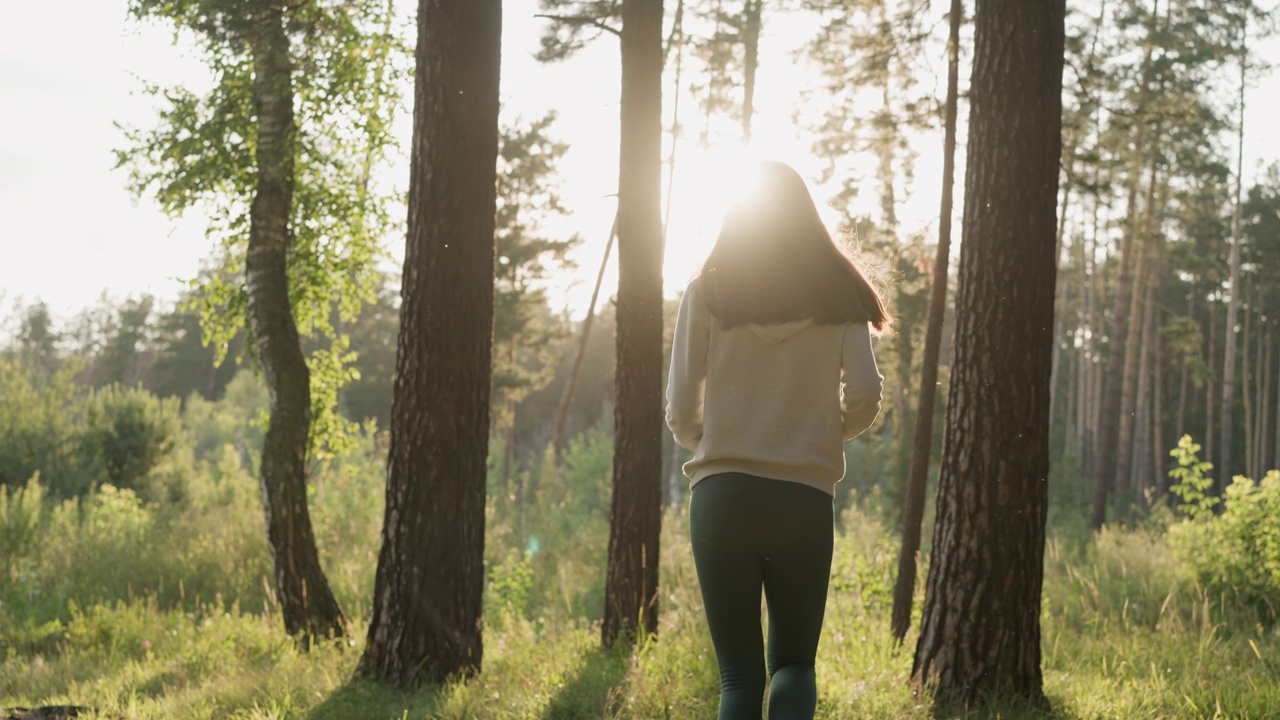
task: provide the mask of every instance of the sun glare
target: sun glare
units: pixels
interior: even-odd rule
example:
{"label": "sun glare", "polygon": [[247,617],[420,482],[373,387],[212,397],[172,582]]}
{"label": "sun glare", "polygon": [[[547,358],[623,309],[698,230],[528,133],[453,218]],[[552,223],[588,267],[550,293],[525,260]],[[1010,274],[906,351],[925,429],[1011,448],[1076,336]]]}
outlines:
{"label": "sun glare", "polygon": [[678,159],[671,195],[666,247],[664,278],[669,289],[681,289],[695,276],[714,244],[725,214],[732,205],[745,199],[759,186],[758,163],[765,158],[737,146],[687,149]]}

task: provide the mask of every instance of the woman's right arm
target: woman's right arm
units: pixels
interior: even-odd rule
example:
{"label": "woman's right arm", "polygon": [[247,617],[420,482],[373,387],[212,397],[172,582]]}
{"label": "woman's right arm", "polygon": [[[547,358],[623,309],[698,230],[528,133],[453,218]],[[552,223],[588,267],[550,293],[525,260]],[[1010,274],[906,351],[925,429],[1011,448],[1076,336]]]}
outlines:
{"label": "woman's right arm", "polygon": [[694,280],[688,287],[681,301],[674,333],[667,389],[666,421],[677,443],[685,448],[696,450],[703,434],[703,413],[707,357],[710,331],[708,311],[697,296],[698,281]]}
{"label": "woman's right arm", "polygon": [[878,370],[872,350],[868,323],[852,323],[845,326],[843,339],[841,369],[841,402],[843,437],[847,442],[870,428],[878,414],[880,407],[883,379]]}

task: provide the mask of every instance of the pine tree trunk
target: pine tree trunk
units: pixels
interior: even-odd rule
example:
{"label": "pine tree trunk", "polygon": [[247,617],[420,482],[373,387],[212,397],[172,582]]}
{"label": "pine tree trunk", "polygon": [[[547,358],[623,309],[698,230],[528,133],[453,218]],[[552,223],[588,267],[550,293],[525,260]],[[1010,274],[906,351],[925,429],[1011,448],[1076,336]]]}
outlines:
{"label": "pine tree trunk", "polygon": [[1255,355],[1254,392],[1255,392],[1253,429],[1251,433],[1253,440],[1252,462],[1253,470],[1252,478],[1260,479],[1265,471],[1263,457],[1263,430],[1265,423],[1263,378],[1265,373],[1264,354],[1267,344],[1263,334],[1261,310],[1262,295],[1261,288],[1255,284],[1257,302],[1255,306]]}
{"label": "pine tree trunk", "polygon": [[[1280,469],[1280,379],[1276,383],[1275,412],[1273,419],[1275,430],[1275,434],[1272,448],[1273,452],[1271,463],[1271,468]],[[1278,357],[1276,362],[1280,363],[1280,357]]]}
{"label": "pine tree trunk", "polygon": [[1260,461],[1264,471],[1276,467],[1271,461],[1270,433],[1267,432],[1272,418],[1270,402],[1272,396],[1271,389],[1275,370],[1273,348],[1273,329],[1274,321],[1268,321],[1265,341],[1266,345],[1264,363],[1264,382],[1261,394],[1262,405],[1260,413],[1263,420],[1259,426],[1260,441],[1259,445]]}
{"label": "pine tree trunk", "polygon": [[[1217,412],[1216,395],[1215,390],[1217,386],[1211,379],[1205,383],[1206,388],[1205,421],[1205,437],[1204,450],[1206,458],[1215,458],[1215,429],[1214,419]],[[1216,304],[1211,301],[1206,304],[1209,316],[1209,332],[1208,355],[1206,359],[1207,366],[1212,368],[1217,356],[1217,319]]]}
{"label": "pine tree trunk", "polygon": [[478,673],[482,662],[481,607],[484,579],[484,516],[489,423],[494,277],[495,200],[501,0],[420,0],[407,238],[391,426],[385,516],[367,644],[357,672],[405,687]]}
{"label": "pine tree trunk", "polygon": [[763,0],[746,0],[744,11],[744,31],[743,35],[744,53],[744,96],[742,114],[743,141],[745,146],[750,146],[752,138],[752,122],[754,111],[754,101],[756,78],[758,66],[759,41],[761,30]]}
{"label": "pine tree trunk", "polygon": [[566,435],[568,419],[572,406],[584,361],[602,282],[618,229],[618,222],[616,213],[601,262],[586,315],[583,321],[578,347],[558,408],[552,439],[552,446],[558,456],[563,451]]}
{"label": "pine tree trunk", "polygon": [[[1115,503],[1119,517],[1129,517],[1131,507],[1130,488],[1133,476],[1132,465],[1129,459],[1133,449],[1134,439],[1140,427],[1135,416],[1140,355],[1143,334],[1142,309],[1147,306],[1143,302],[1147,284],[1153,281],[1149,268],[1153,263],[1155,227],[1157,220],[1157,210],[1155,202],[1158,179],[1157,166],[1158,156],[1152,156],[1148,185],[1142,219],[1129,227],[1135,236],[1137,259],[1131,292],[1129,314],[1130,322],[1124,348],[1124,363],[1117,442],[1117,460],[1112,488],[1116,494]],[[1159,146],[1159,124],[1154,133]]]}
{"label": "pine tree trunk", "polygon": [[1242,60],[1238,110],[1238,154],[1236,171],[1235,199],[1231,225],[1232,233],[1229,260],[1230,275],[1229,282],[1231,292],[1224,329],[1224,351],[1222,393],[1220,400],[1221,424],[1218,453],[1219,460],[1216,464],[1218,482],[1209,491],[1218,495],[1230,483],[1233,473],[1231,445],[1233,428],[1232,406],[1235,394],[1235,380],[1236,346],[1235,331],[1241,299],[1240,284],[1241,205],[1245,96],[1245,65]]}
{"label": "pine tree trunk", "polygon": [[[1168,450],[1163,441],[1163,426],[1165,410],[1166,391],[1164,373],[1164,346],[1159,305],[1154,305],[1156,315],[1152,364],[1153,364],[1154,388],[1152,395],[1152,413],[1150,443],[1151,455],[1151,464],[1149,480],[1147,486],[1151,492],[1146,502],[1149,506],[1163,491],[1164,466]],[[1158,279],[1163,272],[1162,252],[1157,252],[1157,269],[1155,275]]]}
{"label": "pine tree trunk", "polygon": [[[1132,468],[1137,493],[1136,502],[1145,507],[1148,497],[1146,492],[1150,475],[1147,461],[1150,457],[1148,445],[1151,441],[1151,424],[1154,411],[1153,388],[1157,318],[1155,298],[1159,274],[1156,258],[1157,250],[1154,246],[1147,250],[1153,256],[1148,264],[1144,286],[1142,317],[1141,347],[1139,355],[1138,400],[1138,411],[1134,431],[1134,462]],[[1132,508],[1125,511],[1126,519],[1132,519]],[[1150,241],[1158,242],[1154,236]]]}
{"label": "pine tree trunk", "polygon": [[619,276],[617,296],[617,363],[612,507],[602,640],[607,648],[620,638],[631,642],[641,633],[657,633],[659,537],[661,514],[663,391],[662,387],[663,311],[662,283],[663,241],[661,221],[661,144],[662,0],[623,0],[621,45],[622,73],[618,231]]}
{"label": "pine tree trunk", "polygon": [[[1184,354],[1181,366],[1179,383],[1178,406],[1176,420],[1176,430],[1175,437],[1179,439],[1185,434],[1185,418],[1187,402],[1189,378],[1189,359]],[[1188,295],[1188,306],[1187,317],[1194,319],[1194,304],[1195,292],[1194,287]]]}
{"label": "pine tree trunk", "polygon": [[1061,136],[1064,5],[1063,1],[979,0],[976,11],[964,220],[956,315],[955,356],[951,372],[945,443],[923,620],[912,673],[917,683],[932,685],[938,703],[979,701],[992,696],[1014,697],[1036,704],[1045,704],[1040,666],[1040,620],[1048,469],[1048,412],[1055,274],[1054,237]]}
{"label": "pine tree trunk", "polygon": [[920,392],[917,406],[909,482],[905,500],[902,540],[900,547],[892,613],[892,633],[898,644],[902,642],[909,627],[915,584],[931,449],[939,356],[945,312],[952,220],[958,96],[959,35],[963,19],[962,0],[951,0],[949,13],[948,80],[944,120],[944,157],[938,244],[936,250],[922,363]]}
{"label": "pine tree trunk", "polygon": [[[1131,315],[1134,254],[1140,249],[1137,245],[1137,196],[1140,185],[1141,163],[1145,151],[1148,126],[1144,118],[1138,117],[1129,175],[1125,233],[1122,242],[1119,277],[1116,291],[1114,317],[1112,325],[1098,436],[1099,456],[1095,477],[1095,493],[1091,522],[1093,529],[1100,529],[1105,523],[1108,496],[1125,454],[1125,448],[1119,447],[1120,427],[1122,423],[1122,396],[1128,353],[1128,338],[1132,337]],[[1151,81],[1151,58],[1156,30],[1153,20],[1149,27],[1142,65],[1138,113],[1145,113]],[[1153,0],[1152,17],[1158,15],[1159,0]],[[1120,344],[1123,337],[1126,345]]]}
{"label": "pine tree trunk", "polygon": [[1124,363],[1121,390],[1121,402],[1117,426],[1116,457],[1112,487],[1115,494],[1114,501],[1117,512],[1116,517],[1126,517],[1129,504],[1130,460],[1135,421],[1136,386],[1142,327],[1141,305],[1146,279],[1145,265],[1147,248],[1137,240],[1135,272],[1131,287],[1129,316],[1130,320],[1124,348]]}
{"label": "pine tree trunk", "polygon": [[260,483],[276,590],[287,632],[307,638],[345,635],[348,625],[321,569],[307,503],[307,461],[311,406],[309,372],[290,305],[288,267],[297,131],[293,107],[292,63],[283,2],[259,2],[259,13],[250,39],[254,69],[253,98],[257,123],[255,158],[257,169],[256,188],[250,211],[249,241],[245,268],[248,291],[248,316],[258,359],[270,396],[270,418],[260,459]]}
{"label": "pine tree trunk", "polygon": [[[1241,371],[1241,391],[1244,414],[1244,424],[1243,431],[1245,446],[1245,453],[1244,472],[1247,477],[1257,478],[1253,465],[1253,403],[1251,395],[1250,350],[1251,329],[1253,325],[1253,313],[1250,308],[1246,308],[1243,320]],[[1248,284],[1246,284],[1244,294],[1247,298],[1250,293]]]}

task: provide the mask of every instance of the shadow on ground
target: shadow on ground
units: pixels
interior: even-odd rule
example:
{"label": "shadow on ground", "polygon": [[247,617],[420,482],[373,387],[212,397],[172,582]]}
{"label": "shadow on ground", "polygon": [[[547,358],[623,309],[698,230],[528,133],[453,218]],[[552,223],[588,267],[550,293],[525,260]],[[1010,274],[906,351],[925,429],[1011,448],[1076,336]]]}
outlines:
{"label": "shadow on ground", "polygon": [[352,678],[332,693],[327,698],[308,713],[308,718],[315,720],[350,720],[354,718],[365,720],[399,720],[403,718],[430,718],[439,705],[439,691],[433,687],[411,692],[398,690],[362,678]]}
{"label": "shadow on ground", "polygon": [[543,716],[543,720],[582,720],[590,718],[610,718],[616,715],[625,699],[626,694],[627,654],[596,648],[584,654],[577,674],[562,685],[552,698]]}
{"label": "shadow on ground", "polygon": [[1077,720],[1077,716],[1068,712],[1060,701],[1051,700],[1049,706],[1039,706],[1023,702],[997,700],[979,707],[965,707],[954,705],[934,705],[932,714],[935,720]]}

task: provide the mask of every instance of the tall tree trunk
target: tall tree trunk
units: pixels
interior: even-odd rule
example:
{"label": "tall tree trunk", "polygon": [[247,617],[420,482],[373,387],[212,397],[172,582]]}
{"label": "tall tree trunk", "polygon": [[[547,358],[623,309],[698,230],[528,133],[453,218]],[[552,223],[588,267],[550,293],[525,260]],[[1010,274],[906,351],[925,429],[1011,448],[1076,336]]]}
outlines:
{"label": "tall tree trunk", "polygon": [[357,672],[404,686],[478,673],[482,659],[481,610],[484,579],[484,517],[489,420],[494,280],[495,201],[501,28],[501,0],[419,0],[408,225],[389,449],[385,516],[367,644]]}
{"label": "tall tree trunk", "polygon": [[[1146,112],[1151,80],[1151,58],[1156,30],[1154,18],[1149,25],[1142,66],[1137,125],[1128,182],[1128,199],[1126,215],[1126,229],[1122,242],[1119,274],[1103,395],[1098,438],[1099,454],[1095,477],[1095,493],[1091,522],[1093,529],[1099,529],[1105,524],[1107,501],[1117,469],[1125,456],[1118,442],[1122,417],[1121,404],[1127,349],[1120,345],[1122,338],[1130,338],[1130,317],[1134,254],[1137,250],[1135,238],[1137,231],[1137,196],[1140,186],[1141,164],[1145,149],[1148,124],[1142,115]],[[1159,0],[1153,0],[1152,18],[1158,15]]]}
{"label": "tall tree trunk", "polygon": [[743,144],[750,147],[752,137],[752,123],[754,112],[754,97],[758,64],[759,42],[761,30],[763,0],[745,0],[743,41],[744,47],[744,94],[742,114]]}
{"label": "tall tree trunk", "polygon": [[[1250,341],[1253,324],[1254,314],[1251,308],[1246,307],[1243,320],[1241,366],[1241,390],[1244,418],[1243,432],[1245,445],[1245,453],[1244,472],[1248,477],[1257,478],[1253,464],[1253,407],[1250,366]],[[1245,283],[1244,297],[1250,296],[1249,283]]]}
{"label": "tall tree trunk", "polygon": [[991,696],[1014,697],[1037,704],[1045,703],[1040,665],[1040,620],[1048,470],[1048,412],[1055,274],[1054,235],[1061,137],[1064,1],[977,0],[964,218],[956,314],[955,357],[952,365],[945,443],[923,620],[912,673],[917,683],[933,685],[937,702],[976,702]]}
{"label": "tall tree trunk", "polygon": [[552,439],[552,445],[557,455],[563,452],[568,420],[583,366],[600,290],[611,252],[618,230],[618,220],[615,212],[615,216],[598,272],[586,315],[583,321],[580,338],[574,360],[558,408]]}
{"label": "tall tree trunk", "polygon": [[959,36],[963,18],[962,0],[950,0],[950,33],[948,43],[948,79],[944,121],[944,157],[938,243],[936,251],[930,295],[929,316],[926,331],[909,483],[905,500],[902,537],[899,554],[892,615],[892,633],[898,643],[902,642],[909,626],[915,583],[931,448],[939,356],[946,299],[952,221],[958,92]]}
{"label": "tall tree trunk", "polygon": [[348,625],[321,569],[307,503],[307,457],[311,417],[310,376],[289,300],[288,258],[293,200],[297,129],[293,106],[292,62],[283,1],[257,2],[258,16],[250,39],[254,70],[253,95],[257,125],[255,156],[257,171],[255,195],[251,205],[248,249],[245,269],[248,292],[248,316],[257,356],[270,396],[270,418],[260,459],[260,485],[276,589],[287,632],[307,638],[345,635]]}
{"label": "tall tree trunk", "polygon": [[[1218,494],[1231,482],[1233,468],[1231,462],[1232,420],[1232,406],[1235,394],[1235,380],[1236,346],[1235,331],[1241,298],[1240,285],[1241,199],[1243,160],[1244,119],[1246,78],[1243,49],[1240,70],[1237,164],[1235,176],[1235,194],[1231,228],[1232,232],[1229,264],[1230,272],[1229,283],[1231,292],[1224,329],[1224,350],[1222,393],[1220,400],[1221,419],[1217,468],[1217,484],[1209,491]],[[1242,28],[1242,47],[1246,31]]]}
{"label": "tall tree trunk", "polygon": [[[671,139],[671,149],[668,160],[667,184],[663,215],[663,227],[664,237],[668,228],[672,204],[680,129],[679,118],[685,36],[683,30],[684,8],[685,4],[684,0],[678,0],[671,33],[667,45],[667,53],[672,45],[676,45],[676,58],[674,74],[673,109],[672,119],[668,135]],[[664,52],[664,67],[666,58]]]}
{"label": "tall tree trunk", "polygon": [[1152,453],[1151,462],[1151,475],[1148,485],[1153,495],[1148,499],[1148,504],[1153,504],[1157,497],[1163,493],[1163,479],[1165,475],[1165,465],[1168,449],[1164,442],[1163,429],[1165,410],[1166,391],[1164,373],[1164,344],[1162,335],[1159,331],[1160,323],[1157,319],[1153,362],[1154,370],[1153,412],[1150,444]]}
{"label": "tall tree trunk", "polygon": [[607,648],[620,638],[631,641],[640,633],[657,633],[659,537],[661,514],[662,453],[663,241],[661,218],[661,146],[662,0],[623,0],[621,45],[622,77],[618,224],[619,278],[617,296],[617,358],[613,489],[602,639]]}
{"label": "tall tree trunk", "polygon": [[[1154,254],[1152,225],[1156,222],[1155,196],[1158,183],[1157,158],[1152,156],[1148,189],[1145,200],[1144,218],[1130,228],[1135,236],[1137,258],[1130,298],[1129,318],[1130,322],[1124,348],[1124,361],[1114,481],[1112,485],[1118,517],[1128,518],[1131,510],[1130,486],[1133,482],[1131,457],[1135,435],[1141,426],[1135,416],[1138,393],[1137,385],[1140,366],[1143,332],[1142,315],[1146,286],[1152,279],[1148,270],[1150,256]],[[1157,145],[1159,135],[1156,131]]]}
{"label": "tall tree trunk", "polygon": [[[1176,420],[1176,430],[1175,437],[1179,439],[1185,434],[1185,416],[1187,401],[1189,378],[1189,359],[1185,354],[1182,359],[1179,382],[1178,404]],[[1194,319],[1194,304],[1195,292],[1193,283],[1192,291],[1188,294],[1188,304],[1187,317]]]}
{"label": "tall tree trunk", "polygon": [[1276,467],[1271,461],[1270,435],[1267,431],[1272,418],[1270,402],[1272,395],[1271,391],[1273,376],[1275,372],[1273,348],[1273,331],[1274,321],[1268,321],[1267,325],[1265,342],[1266,346],[1264,364],[1264,382],[1261,394],[1262,406],[1260,410],[1261,417],[1264,418],[1259,427],[1260,441],[1260,464],[1263,470],[1272,469]]}
{"label": "tall tree trunk", "polygon": [[[1205,384],[1206,388],[1205,421],[1205,458],[1215,458],[1216,437],[1214,431],[1215,426],[1214,419],[1217,413],[1216,395],[1215,391],[1217,385],[1211,377]],[[1208,355],[1206,359],[1206,366],[1212,368],[1217,356],[1217,317],[1216,304],[1211,300],[1206,303],[1209,316],[1209,332]]]}
{"label": "tall tree trunk", "polygon": [[[1148,475],[1147,461],[1150,457],[1148,444],[1151,440],[1150,425],[1154,409],[1152,401],[1155,351],[1157,319],[1155,292],[1158,281],[1158,264],[1156,258],[1158,237],[1152,236],[1147,240],[1151,244],[1147,250],[1152,256],[1147,264],[1142,313],[1142,321],[1137,388],[1137,410],[1134,426],[1134,461],[1131,467],[1135,481],[1136,500],[1139,505],[1145,505]],[[1126,519],[1132,519],[1132,506],[1123,513]]]}
{"label": "tall tree trunk", "polygon": [[1123,351],[1124,355],[1120,410],[1118,420],[1115,462],[1113,480],[1111,484],[1118,518],[1126,515],[1129,502],[1130,460],[1135,421],[1136,386],[1141,337],[1141,301],[1146,279],[1145,260],[1148,250],[1135,238],[1137,259],[1129,301],[1129,326]]}
{"label": "tall tree trunk", "polygon": [[[514,441],[516,402],[509,394],[504,403],[504,414],[505,426],[503,430],[503,457],[501,475],[501,487],[504,494],[507,490],[511,475],[514,457]],[[508,344],[508,356],[507,361],[510,366],[514,367],[516,363],[518,338],[514,336]],[[518,487],[516,496],[518,504],[523,505],[524,498],[521,487]]]}
{"label": "tall tree trunk", "polygon": [[1259,283],[1255,283],[1256,295],[1255,311],[1256,315],[1254,332],[1256,336],[1255,344],[1254,383],[1255,400],[1253,430],[1250,434],[1253,438],[1252,464],[1253,468],[1253,478],[1260,479],[1265,471],[1263,456],[1263,436],[1266,423],[1264,406],[1266,394],[1263,387],[1264,379],[1267,369],[1265,365],[1266,361],[1264,352],[1267,348],[1269,337],[1264,337],[1263,323],[1265,322],[1261,314],[1262,291]]}
{"label": "tall tree trunk", "polygon": [[[1273,452],[1271,463],[1271,468],[1280,469],[1280,380],[1276,381],[1275,413],[1273,416],[1275,430],[1275,434],[1272,448]],[[1280,357],[1278,357],[1276,362],[1280,363]]]}

